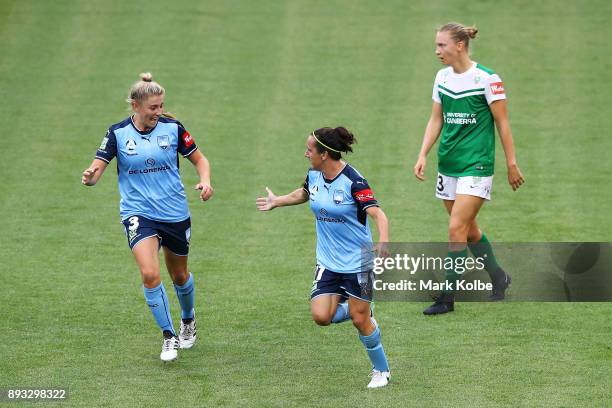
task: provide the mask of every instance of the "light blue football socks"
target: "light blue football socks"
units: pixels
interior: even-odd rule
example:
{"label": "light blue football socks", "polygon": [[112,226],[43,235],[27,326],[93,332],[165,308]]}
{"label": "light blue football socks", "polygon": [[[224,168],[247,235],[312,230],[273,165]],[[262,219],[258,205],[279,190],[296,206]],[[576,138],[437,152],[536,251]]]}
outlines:
{"label": "light blue football socks", "polygon": [[389,371],[389,368],[387,360],[381,341],[381,336],[380,329],[376,323],[376,327],[373,333],[368,336],[364,336],[360,334],[359,337],[365,348],[374,368],[375,369],[382,372]]}
{"label": "light blue football socks", "polygon": [[348,302],[341,302],[343,303],[338,303],[336,311],[333,317],[332,318],[331,323],[341,323],[350,319],[349,308]]}
{"label": "light blue football socks", "polygon": [[195,297],[194,292],[195,292],[193,275],[189,272],[189,277],[187,281],[181,286],[174,284],[174,286],[181,308],[181,319],[194,319],[194,301]]}
{"label": "light blue football socks", "polygon": [[168,298],[162,282],[156,288],[147,288],[143,286],[144,296],[157,324],[162,331],[168,331],[175,335],[172,319],[170,314]]}

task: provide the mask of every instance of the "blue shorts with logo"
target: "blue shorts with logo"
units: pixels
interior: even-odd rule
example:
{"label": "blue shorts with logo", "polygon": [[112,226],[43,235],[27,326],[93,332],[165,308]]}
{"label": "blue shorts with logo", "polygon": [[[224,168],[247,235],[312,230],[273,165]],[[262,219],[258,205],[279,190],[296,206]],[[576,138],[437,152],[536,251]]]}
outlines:
{"label": "blue shorts with logo", "polygon": [[374,275],[372,271],[367,271],[355,273],[340,273],[329,270],[319,265],[315,267],[314,279],[311,291],[311,300],[319,296],[337,294],[344,298],[351,296],[367,302],[371,302],[373,298],[373,285]]}
{"label": "blue shorts with logo", "polygon": [[155,221],[142,216],[130,216],[122,221],[130,249],[132,249],[143,239],[155,236],[159,238],[159,245],[167,247],[173,253],[180,256],[187,256],[189,252],[189,245],[191,230],[191,222],[189,218],[180,222],[174,223]]}

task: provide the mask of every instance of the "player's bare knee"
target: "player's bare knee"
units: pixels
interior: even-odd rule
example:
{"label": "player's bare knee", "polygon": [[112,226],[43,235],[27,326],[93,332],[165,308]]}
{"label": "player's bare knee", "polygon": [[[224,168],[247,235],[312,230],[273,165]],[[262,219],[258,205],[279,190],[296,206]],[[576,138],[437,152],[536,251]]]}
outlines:
{"label": "player's bare knee", "polygon": [[159,270],[155,268],[141,268],[142,281],[145,287],[152,288],[158,286],[161,282]]}
{"label": "player's bare knee", "polygon": [[468,232],[467,241],[471,243],[478,242],[480,241],[482,234],[480,230],[476,225],[474,222],[470,227]]}
{"label": "player's bare knee", "polygon": [[369,320],[370,322],[370,317],[369,313],[355,313],[351,315],[351,319],[353,323],[353,324],[358,330],[363,331],[363,329],[367,327]]}
{"label": "player's bare knee", "polygon": [[184,285],[187,281],[189,278],[189,272],[186,270],[177,270],[173,271],[169,271],[170,276],[174,283],[180,286]]}
{"label": "player's bare knee", "polygon": [[480,233],[476,234],[472,233],[468,233],[467,240],[467,241],[471,243],[475,243],[480,241],[481,237]]}
{"label": "player's bare knee", "polygon": [[160,277],[158,276],[144,276],[142,277],[143,285],[148,288],[154,288],[160,285],[161,281]]}
{"label": "player's bare knee", "polygon": [[312,313],[312,318],[315,323],[320,326],[327,326],[331,324],[331,318],[329,315],[320,313]]}
{"label": "player's bare knee", "polygon": [[465,223],[451,221],[449,225],[448,232],[449,242],[465,242],[467,239],[469,230],[469,226],[464,224]]}

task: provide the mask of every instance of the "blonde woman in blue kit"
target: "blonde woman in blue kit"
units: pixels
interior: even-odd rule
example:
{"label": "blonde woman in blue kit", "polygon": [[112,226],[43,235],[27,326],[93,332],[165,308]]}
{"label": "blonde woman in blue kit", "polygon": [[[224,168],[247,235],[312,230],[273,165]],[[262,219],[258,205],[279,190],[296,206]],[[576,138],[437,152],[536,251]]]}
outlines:
{"label": "blonde woman in blue kit", "polygon": [[[178,167],[178,155],[185,157],[195,166],[200,182],[195,186],[202,201],[209,200],[214,192],[210,184],[210,169],[209,162],[196,145],[194,140],[182,124],[165,114],[163,110],[165,91],[158,83],[153,81],[150,73],[144,73],[131,89],[128,100],[133,112],[131,116],[110,127],[105,135],[92,163],[82,174],[82,183],[88,187],[96,184],[113,158],[117,158],[117,166],[120,197],[120,213],[129,245],[140,271],[145,299],[163,336],[162,349],[160,356],[161,361],[171,361],[177,358],[179,348],[191,348],[196,340],[194,279],[187,266],[191,228],[190,214]],[[173,283],[181,308],[181,322],[179,336],[175,331],[170,313],[168,298],[160,276],[160,268],[158,254],[160,246],[163,250],[166,266]]]}

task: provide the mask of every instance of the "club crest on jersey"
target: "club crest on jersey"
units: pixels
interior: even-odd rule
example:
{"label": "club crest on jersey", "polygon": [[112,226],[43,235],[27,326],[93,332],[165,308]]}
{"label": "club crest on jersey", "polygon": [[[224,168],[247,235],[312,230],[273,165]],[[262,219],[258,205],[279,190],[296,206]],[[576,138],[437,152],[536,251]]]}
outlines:
{"label": "club crest on jersey", "polygon": [[136,142],[132,139],[128,139],[126,143],[127,154],[130,155],[135,155],[139,154],[136,152]]}
{"label": "club crest on jersey", "polygon": [[334,190],[333,196],[333,200],[336,205],[337,203],[337,205],[342,203],[344,198],[344,191],[342,190]]}
{"label": "club crest on jersey", "polygon": [[157,141],[158,145],[162,150],[166,150],[169,146],[170,144],[168,135],[158,135],[157,137]]}

